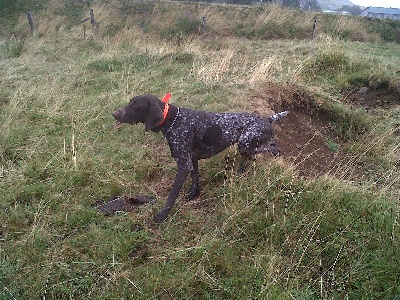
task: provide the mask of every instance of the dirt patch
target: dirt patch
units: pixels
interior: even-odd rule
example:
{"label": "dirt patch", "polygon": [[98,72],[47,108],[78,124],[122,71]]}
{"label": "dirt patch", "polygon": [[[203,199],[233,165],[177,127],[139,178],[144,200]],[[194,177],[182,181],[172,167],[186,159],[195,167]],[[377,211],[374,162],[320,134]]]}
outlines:
{"label": "dirt patch", "polygon": [[400,105],[400,94],[395,90],[388,87],[381,87],[376,89],[369,87],[363,87],[352,90],[344,91],[343,101],[352,105],[365,108],[368,111],[373,111],[377,109],[389,109],[395,106]]}
{"label": "dirt patch", "polygon": [[323,109],[316,98],[298,89],[282,88],[270,84],[264,94],[256,96],[256,103],[261,105],[253,111],[265,115],[265,107],[269,107],[276,112],[288,109],[291,113],[275,125],[276,140],[282,155],[286,161],[290,162],[294,167],[299,176],[302,176],[314,178],[326,173],[332,171],[338,159],[338,154],[337,150],[339,142],[336,136],[332,134],[330,129],[331,119],[329,113]]}
{"label": "dirt patch", "polygon": [[[293,110],[288,118],[282,121],[276,129],[276,140],[283,156],[292,163],[300,176],[317,177],[332,170],[336,156],[335,149],[338,147],[334,137],[329,134],[327,129],[328,123],[324,126],[316,125],[317,122],[307,116],[304,112]],[[318,124],[324,121],[318,120]]]}

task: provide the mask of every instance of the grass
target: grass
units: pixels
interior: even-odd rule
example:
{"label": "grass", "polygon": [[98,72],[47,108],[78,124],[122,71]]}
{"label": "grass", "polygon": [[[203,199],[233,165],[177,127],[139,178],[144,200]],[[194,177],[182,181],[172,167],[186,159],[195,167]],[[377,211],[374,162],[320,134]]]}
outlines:
{"label": "grass", "polygon": [[[307,299],[328,298],[394,299],[400,295],[399,268],[399,139],[395,132],[398,121],[398,106],[372,112],[351,106],[343,100],[342,90],[367,84],[372,88],[380,86],[378,82],[394,82],[400,55],[398,45],[389,43],[362,43],[323,34],[313,42],[299,38],[291,39],[263,40],[258,33],[250,36],[235,31],[240,22],[227,22],[241,16],[254,16],[255,12],[247,7],[176,3],[152,3],[152,10],[140,5],[140,12],[115,23],[112,35],[109,30],[110,16],[119,15],[118,7],[131,5],[126,1],[113,6],[96,4],[95,13],[102,31],[84,40],[80,25],[55,31],[56,26],[38,28],[39,34],[24,38],[23,20],[14,29],[22,31],[19,37],[2,36],[0,43],[1,80],[0,85],[0,189],[2,193],[0,204],[0,299],[111,299],[116,298],[159,299]],[[132,95],[146,92],[160,95],[173,91],[173,103],[181,106],[214,111],[257,111],[266,115],[280,101],[308,111],[318,108],[329,116],[329,130],[334,133],[323,141],[340,158],[337,163],[338,171],[316,178],[302,178],[284,156],[276,160],[261,158],[242,176],[235,175],[239,159],[233,148],[200,164],[202,194],[198,200],[189,203],[180,199],[166,222],[158,226],[150,221],[155,212],[162,207],[175,173],[175,164],[161,135],[145,133],[140,126],[124,127],[119,131],[115,130],[110,112],[127,102]],[[178,38],[162,38],[152,30],[170,30],[176,23],[160,24],[162,7],[175,16],[194,16],[197,11],[226,13],[220,18],[210,13],[208,36],[184,34]],[[158,201],[129,213],[120,213],[106,218],[93,207],[97,200],[105,201],[112,195],[135,195],[152,194]],[[55,16],[49,8],[42,14],[53,26],[69,14]],[[308,103],[300,103],[293,95],[294,89],[312,95]],[[254,20],[261,26],[274,19],[271,13]],[[24,45],[16,52],[10,50],[11,43]],[[269,98],[274,88],[281,93],[275,98]],[[267,14],[268,7],[257,8],[259,13]],[[296,16],[301,12],[289,11],[287,15]],[[154,14],[150,22],[146,21],[150,13]],[[366,40],[377,39],[372,33]],[[282,11],[275,6],[270,11]]]}
{"label": "grass", "polygon": [[11,40],[6,42],[5,47],[6,56],[10,58],[14,58],[18,57],[23,53],[24,47],[24,40],[18,39],[13,39]]}

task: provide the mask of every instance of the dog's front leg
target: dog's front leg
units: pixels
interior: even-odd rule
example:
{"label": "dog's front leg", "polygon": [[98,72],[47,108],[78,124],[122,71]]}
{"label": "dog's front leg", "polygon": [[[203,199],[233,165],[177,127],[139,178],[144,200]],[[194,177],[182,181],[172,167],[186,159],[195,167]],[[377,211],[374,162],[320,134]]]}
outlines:
{"label": "dog's front leg", "polygon": [[190,171],[186,163],[181,165],[178,161],[178,168],[177,173],[166,203],[164,208],[155,215],[154,220],[157,223],[161,223],[166,219],[168,215],[175,203],[177,197]]}
{"label": "dog's front leg", "polygon": [[190,188],[187,194],[187,198],[188,200],[192,200],[196,198],[199,194],[199,182],[198,163],[198,159],[192,158],[192,160],[193,170],[191,171],[192,183]]}

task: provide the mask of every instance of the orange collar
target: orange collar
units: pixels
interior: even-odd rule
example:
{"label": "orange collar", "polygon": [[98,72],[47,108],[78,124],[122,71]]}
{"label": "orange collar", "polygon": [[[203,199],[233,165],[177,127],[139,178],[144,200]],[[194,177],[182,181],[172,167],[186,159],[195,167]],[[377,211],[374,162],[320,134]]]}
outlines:
{"label": "orange collar", "polygon": [[159,124],[162,125],[166,118],[168,114],[169,110],[169,106],[168,102],[172,95],[171,93],[168,93],[163,97],[162,102],[165,103],[163,114],[163,119],[161,123]]}

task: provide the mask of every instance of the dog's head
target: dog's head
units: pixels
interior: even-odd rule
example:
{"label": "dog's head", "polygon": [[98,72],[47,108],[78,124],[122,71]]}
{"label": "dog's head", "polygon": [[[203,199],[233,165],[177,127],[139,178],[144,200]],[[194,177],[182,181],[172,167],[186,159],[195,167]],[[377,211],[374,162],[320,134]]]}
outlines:
{"label": "dog's head", "polygon": [[132,98],[127,106],[118,109],[112,113],[112,114],[117,121],[121,123],[127,123],[133,125],[139,123],[144,123],[146,131],[152,130],[153,131],[158,131],[159,127],[163,120],[163,111],[161,108],[164,104],[155,95],[144,94]]}

